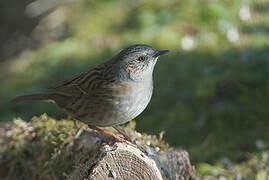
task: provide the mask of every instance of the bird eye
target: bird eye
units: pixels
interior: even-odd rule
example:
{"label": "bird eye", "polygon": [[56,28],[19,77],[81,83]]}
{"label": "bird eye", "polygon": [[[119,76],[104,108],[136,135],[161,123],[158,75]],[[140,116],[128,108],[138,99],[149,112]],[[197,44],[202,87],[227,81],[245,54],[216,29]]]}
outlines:
{"label": "bird eye", "polygon": [[138,62],[139,61],[143,62],[145,60],[145,56],[141,56],[138,58]]}

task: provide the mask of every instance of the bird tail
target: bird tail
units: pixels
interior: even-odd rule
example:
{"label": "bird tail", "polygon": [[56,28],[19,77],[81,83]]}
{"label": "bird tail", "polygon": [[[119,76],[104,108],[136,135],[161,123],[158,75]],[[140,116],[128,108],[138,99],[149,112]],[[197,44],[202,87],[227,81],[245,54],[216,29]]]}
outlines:
{"label": "bird tail", "polygon": [[11,100],[11,102],[16,102],[25,101],[40,100],[49,100],[50,98],[49,99],[49,94],[30,94],[32,95],[19,96]]}

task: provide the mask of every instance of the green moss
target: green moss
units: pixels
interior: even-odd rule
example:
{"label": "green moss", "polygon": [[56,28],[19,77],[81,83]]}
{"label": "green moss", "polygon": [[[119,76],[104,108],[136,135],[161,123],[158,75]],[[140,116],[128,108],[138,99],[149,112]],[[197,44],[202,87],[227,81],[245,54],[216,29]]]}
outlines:
{"label": "green moss", "polygon": [[80,124],[75,125],[73,121],[69,121],[65,120],[57,121],[55,119],[51,118],[45,114],[39,117],[34,117],[30,122],[26,122],[20,119],[16,119],[11,123],[3,125],[4,135],[0,137],[0,144],[1,148],[0,157],[0,166],[8,171],[0,173],[0,177],[9,177],[13,179],[17,177],[23,177],[20,179],[49,179],[46,177],[62,177],[63,173],[68,174],[72,168],[72,155],[71,151],[68,147],[73,142],[77,129],[83,126]]}
{"label": "green moss", "polygon": [[[74,169],[75,157],[72,150],[73,143],[80,129],[88,129],[85,124],[68,120],[57,120],[44,114],[39,117],[33,117],[28,123],[19,118],[13,120],[13,122],[0,125],[0,129],[2,133],[0,137],[0,169],[5,169],[8,171],[0,171],[0,177],[5,178],[17,179],[19,177],[23,177],[20,179],[50,179],[54,177],[58,179],[65,179],[72,171]],[[130,123],[126,128],[126,130],[131,137],[142,145],[153,147],[157,147],[160,149],[167,149],[168,145],[162,139],[162,134],[158,139],[156,136],[152,135],[141,134],[135,131],[135,123]]]}
{"label": "green moss", "polygon": [[224,177],[229,180],[240,178],[243,179],[247,179],[264,180],[269,177],[269,151],[264,151],[257,155],[253,155],[255,154],[249,156],[247,161],[242,162],[237,164],[234,164],[230,162],[220,162],[213,165],[212,164],[202,163],[198,165],[197,169],[196,169],[199,176],[198,180],[199,179],[203,179],[203,177],[211,178],[213,179],[217,179],[221,177]]}
{"label": "green moss", "polygon": [[154,135],[149,135],[145,133],[140,133],[136,131],[136,122],[134,121],[130,121],[124,128],[126,132],[131,138],[132,140],[145,147],[157,148],[158,149],[165,150],[172,149],[172,147],[166,142],[163,140],[165,133],[164,131],[160,132],[158,136]]}

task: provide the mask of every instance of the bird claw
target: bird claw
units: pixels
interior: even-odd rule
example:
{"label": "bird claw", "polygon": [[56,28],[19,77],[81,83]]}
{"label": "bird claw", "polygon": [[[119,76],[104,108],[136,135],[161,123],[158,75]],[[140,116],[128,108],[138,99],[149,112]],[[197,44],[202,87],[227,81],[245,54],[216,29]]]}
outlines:
{"label": "bird claw", "polygon": [[124,135],[121,133],[126,139],[124,139],[116,135],[111,132],[108,131],[95,126],[88,125],[89,127],[90,128],[106,135],[111,137],[117,142],[125,143],[134,147],[136,147],[137,146],[135,142],[132,142],[132,141],[126,134]]}

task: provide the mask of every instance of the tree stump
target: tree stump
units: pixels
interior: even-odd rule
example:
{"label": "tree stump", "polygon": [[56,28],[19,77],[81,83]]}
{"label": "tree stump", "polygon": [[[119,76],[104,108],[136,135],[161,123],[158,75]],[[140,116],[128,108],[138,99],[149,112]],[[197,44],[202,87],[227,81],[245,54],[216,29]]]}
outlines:
{"label": "tree stump", "polygon": [[79,179],[86,180],[115,180],[159,180],[169,179],[173,180],[194,179],[195,175],[194,168],[191,166],[187,152],[182,150],[164,151],[157,151],[149,147],[145,149],[137,146],[132,146],[125,143],[114,142],[101,134],[93,132],[86,132],[74,141],[74,145],[75,165],[73,173],[69,177],[70,180],[75,180]]}

